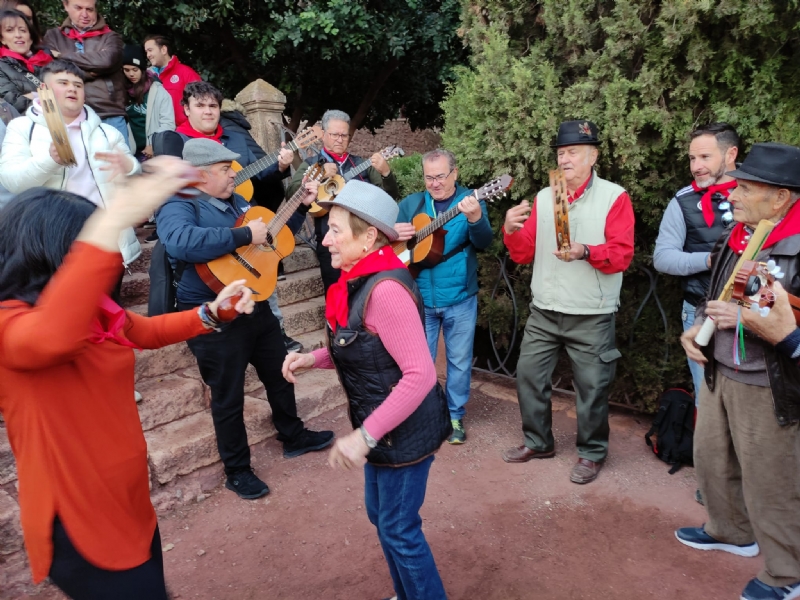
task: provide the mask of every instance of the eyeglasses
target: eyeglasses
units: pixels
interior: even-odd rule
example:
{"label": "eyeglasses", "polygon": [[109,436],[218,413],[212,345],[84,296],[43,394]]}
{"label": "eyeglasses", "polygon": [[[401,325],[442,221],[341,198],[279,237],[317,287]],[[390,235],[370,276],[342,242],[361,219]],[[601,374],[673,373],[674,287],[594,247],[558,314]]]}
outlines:
{"label": "eyeglasses", "polygon": [[733,215],[731,210],[731,206],[730,202],[726,200],[718,204],[718,208],[722,211],[724,211],[721,217],[722,223],[726,226],[730,224],[733,220]]}
{"label": "eyeglasses", "polygon": [[424,176],[425,182],[429,184],[438,183],[442,183],[454,172],[455,168],[453,168],[446,174],[442,174],[435,176]]}
{"label": "eyeglasses", "polygon": [[329,136],[335,139],[340,140],[344,140],[350,138],[349,134],[334,133],[330,133],[326,132]]}

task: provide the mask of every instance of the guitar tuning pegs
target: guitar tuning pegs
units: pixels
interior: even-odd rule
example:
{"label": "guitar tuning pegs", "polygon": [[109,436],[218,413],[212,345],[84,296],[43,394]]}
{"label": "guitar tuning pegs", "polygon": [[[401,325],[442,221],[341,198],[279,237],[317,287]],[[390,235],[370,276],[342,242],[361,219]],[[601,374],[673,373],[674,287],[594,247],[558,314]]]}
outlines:
{"label": "guitar tuning pegs", "polygon": [[763,317],[767,317],[770,312],[770,307],[761,307],[759,310],[759,314]]}
{"label": "guitar tuning pegs", "polygon": [[749,305],[749,309],[753,312],[760,312],[760,308],[758,304],[756,303],[752,303]]}
{"label": "guitar tuning pegs", "polygon": [[775,269],[776,265],[775,261],[771,259],[766,263],[766,266],[767,270],[771,272]]}

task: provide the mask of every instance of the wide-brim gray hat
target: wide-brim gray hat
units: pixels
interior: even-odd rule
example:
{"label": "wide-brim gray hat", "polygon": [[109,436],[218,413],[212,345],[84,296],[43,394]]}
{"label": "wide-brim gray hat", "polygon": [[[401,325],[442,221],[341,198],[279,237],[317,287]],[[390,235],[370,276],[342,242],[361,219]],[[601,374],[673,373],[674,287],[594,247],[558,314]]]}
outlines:
{"label": "wide-brim gray hat", "polygon": [[187,161],[196,167],[206,166],[223,162],[231,162],[240,158],[240,155],[228,149],[220,143],[210,139],[202,138],[194,138],[185,142],[182,154],[183,159]]}
{"label": "wide-brim gray hat", "polygon": [[800,148],[775,142],[757,143],[752,146],[748,155],[740,166],[735,170],[725,173],[737,179],[748,180],[780,187],[795,189],[800,189]]}
{"label": "wide-brim gray hat", "polygon": [[342,191],[337,195],[333,201],[318,201],[318,205],[329,210],[333,207],[340,207],[356,215],[385,234],[390,241],[395,241],[399,234],[393,229],[399,212],[399,207],[392,197],[379,187],[359,180],[351,180],[344,187]]}

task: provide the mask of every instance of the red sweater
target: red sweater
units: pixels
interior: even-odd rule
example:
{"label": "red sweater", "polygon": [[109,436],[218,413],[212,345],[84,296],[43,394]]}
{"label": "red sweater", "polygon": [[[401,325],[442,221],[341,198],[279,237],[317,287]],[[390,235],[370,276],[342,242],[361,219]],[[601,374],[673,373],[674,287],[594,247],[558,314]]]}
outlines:
{"label": "red sweater", "polygon": [[[127,570],[147,561],[157,520],[149,496],[146,444],[134,398],[134,350],[112,341],[93,343],[87,340],[102,297],[118,278],[121,261],[119,253],[106,252],[88,244],[77,242],[34,306],[18,301],[0,302],[0,406],[17,463],[22,527],[35,583],[48,575],[52,559],[52,523],[57,514],[76,548],[90,563],[107,570]],[[173,344],[206,332],[195,310],[149,318],[127,312],[122,335],[141,348],[156,348]]]}
{"label": "red sweater", "polygon": [[178,59],[176,55],[173,55],[168,63],[158,75],[161,82],[165,89],[170,95],[172,99],[176,126],[179,126],[187,120],[183,107],[181,103],[185,86],[189,83],[202,80],[199,74],[190,67],[181,63]]}

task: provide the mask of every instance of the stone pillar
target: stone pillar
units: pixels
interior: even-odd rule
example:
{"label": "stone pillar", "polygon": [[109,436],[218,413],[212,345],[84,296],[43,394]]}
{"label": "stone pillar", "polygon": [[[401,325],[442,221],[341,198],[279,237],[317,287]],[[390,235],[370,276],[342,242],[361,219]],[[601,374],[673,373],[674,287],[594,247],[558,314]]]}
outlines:
{"label": "stone pillar", "polygon": [[280,147],[281,137],[281,128],[283,124],[283,113],[286,101],[286,97],[278,89],[261,79],[252,82],[237,94],[235,99],[244,106],[247,118],[251,125],[250,133],[259,145],[268,153],[276,150]]}

